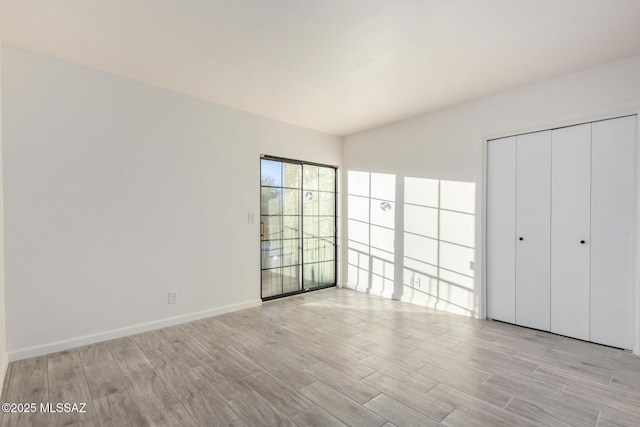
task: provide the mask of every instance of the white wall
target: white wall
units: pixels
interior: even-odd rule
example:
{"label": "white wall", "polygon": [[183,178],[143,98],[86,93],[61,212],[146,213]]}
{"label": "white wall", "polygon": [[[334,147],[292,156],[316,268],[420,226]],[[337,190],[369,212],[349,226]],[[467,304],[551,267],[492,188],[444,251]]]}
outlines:
{"label": "white wall", "polygon": [[[438,182],[462,182],[475,189],[475,231],[466,230],[465,234],[475,234],[475,271],[471,272],[471,279],[464,275],[460,281],[466,283],[447,296],[442,291],[448,288],[447,284],[440,286],[441,296],[438,307],[480,317],[484,316],[483,267],[484,183],[485,141],[490,138],[632,113],[640,112],[640,55],[631,58],[474,101],[469,103],[369,131],[349,136],[344,139],[343,154],[343,168],[345,172],[360,171],[395,175],[396,182],[403,182],[405,177],[417,178],[427,188],[432,179]],[[401,212],[395,212],[401,218],[396,224],[396,252],[402,249],[402,232],[405,226]],[[396,272],[403,269],[403,258],[395,256],[396,279],[404,277]],[[425,297],[421,303],[434,306],[434,298]],[[346,181],[343,200],[346,204],[350,183]],[[348,257],[348,241],[343,247],[343,256]],[[403,299],[408,299],[409,288],[405,287]],[[347,274],[349,266],[343,264],[343,274]],[[348,212],[343,219],[343,227],[347,225]],[[351,274],[348,286],[355,287]],[[449,196],[457,197],[462,193],[450,192]],[[468,287],[468,292],[460,291],[464,285]]]}
{"label": "white wall", "polygon": [[[341,142],[339,138],[268,119],[4,45],[2,73],[3,92],[6,255],[7,346],[11,359],[31,356],[198,317],[260,304],[259,221],[248,225],[247,214],[254,213],[259,219],[259,153],[337,165],[341,159]],[[179,291],[179,304],[167,305],[167,292]]]}
{"label": "white wall", "polygon": [[0,393],[1,395],[5,375],[8,365],[7,343],[5,313],[5,302],[4,247],[4,233],[3,184],[3,175],[2,171],[3,167],[2,157],[3,145],[2,111],[2,68],[3,48],[0,42]]}

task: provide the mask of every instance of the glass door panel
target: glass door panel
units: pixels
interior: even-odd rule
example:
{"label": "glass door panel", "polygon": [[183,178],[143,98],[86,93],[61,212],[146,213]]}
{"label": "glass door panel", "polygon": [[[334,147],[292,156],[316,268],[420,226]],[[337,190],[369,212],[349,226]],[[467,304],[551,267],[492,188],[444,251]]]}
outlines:
{"label": "glass door panel", "polygon": [[263,299],[294,293],[301,290],[300,279],[300,249],[299,238],[300,184],[301,165],[266,159],[261,159],[261,268],[262,272],[261,293]]}
{"label": "glass door panel", "polygon": [[319,263],[305,264],[303,269],[304,281],[304,290],[310,290],[316,288],[334,285],[335,283],[335,266],[333,262],[325,262]]}
{"label": "glass door panel", "polygon": [[318,217],[318,237],[334,237],[335,233],[335,217],[331,216],[332,217]]}
{"label": "glass door panel", "polygon": [[286,294],[296,292],[300,290],[300,269],[298,265],[294,267],[286,267],[282,269],[283,275],[283,293]]}
{"label": "glass door panel", "polygon": [[262,158],[261,163],[261,241],[262,298],[267,299],[328,286],[335,286],[336,280],[336,168],[308,164],[301,162]]}
{"label": "glass door panel", "polygon": [[298,238],[300,234],[299,217],[298,215],[294,216],[283,216],[283,238],[287,239]]}
{"label": "glass door panel", "polygon": [[318,173],[319,177],[318,178],[318,189],[322,191],[331,192],[335,192],[335,169],[331,168],[324,167],[320,167]]}
{"label": "glass door panel", "polygon": [[303,290],[309,290],[335,284],[336,252],[335,240],[336,234],[335,220],[336,216],[336,201],[335,168],[303,164],[303,181],[302,186],[304,195],[302,203],[303,207]]}
{"label": "glass door panel", "polygon": [[318,181],[319,167],[311,165],[303,165],[303,189],[308,190],[318,190]]}

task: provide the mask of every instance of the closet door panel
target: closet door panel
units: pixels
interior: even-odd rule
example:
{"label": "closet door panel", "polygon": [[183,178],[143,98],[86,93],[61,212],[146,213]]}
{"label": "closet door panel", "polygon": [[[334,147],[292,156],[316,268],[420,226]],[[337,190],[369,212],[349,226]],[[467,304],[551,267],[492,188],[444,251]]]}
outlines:
{"label": "closet door panel", "polygon": [[633,323],[635,206],[635,151],[637,115],[592,123],[591,263],[591,323],[590,337],[593,342],[629,349],[633,347],[632,327]]}
{"label": "closet door panel", "polygon": [[517,136],[516,223],[516,324],[543,330],[550,330],[550,234],[551,182],[551,131],[544,131]]}
{"label": "closet door panel", "polygon": [[591,123],[559,129],[552,131],[552,162],[551,255],[551,331],[557,333],[589,341],[590,277],[590,195]]}
{"label": "closet door panel", "polygon": [[487,152],[487,241],[487,317],[515,324],[515,227],[516,137],[510,137],[488,141]]}

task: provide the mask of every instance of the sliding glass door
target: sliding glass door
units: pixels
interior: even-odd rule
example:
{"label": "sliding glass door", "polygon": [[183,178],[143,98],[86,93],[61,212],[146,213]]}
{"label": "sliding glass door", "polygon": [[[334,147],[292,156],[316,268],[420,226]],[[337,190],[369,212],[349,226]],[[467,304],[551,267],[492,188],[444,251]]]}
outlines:
{"label": "sliding glass door", "polygon": [[336,169],[333,167],[277,158],[263,157],[261,161],[261,295],[263,300],[336,285]]}

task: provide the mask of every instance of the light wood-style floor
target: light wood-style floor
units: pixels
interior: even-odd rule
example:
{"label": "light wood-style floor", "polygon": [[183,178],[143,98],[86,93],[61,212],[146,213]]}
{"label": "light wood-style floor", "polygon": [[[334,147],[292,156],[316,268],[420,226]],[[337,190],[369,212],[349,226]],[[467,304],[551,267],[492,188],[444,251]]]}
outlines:
{"label": "light wood-style floor", "polygon": [[626,352],[545,333],[489,321],[476,320],[342,289],[331,289],[267,303],[260,307],[49,355],[11,363],[5,381],[3,403],[86,402],[87,413],[4,414],[1,426],[115,426],[136,425],[208,426],[217,425],[248,426],[268,425],[329,426],[393,426],[469,425],[496,426],[556,425],[587,426],[640,425],[640,359]]}

